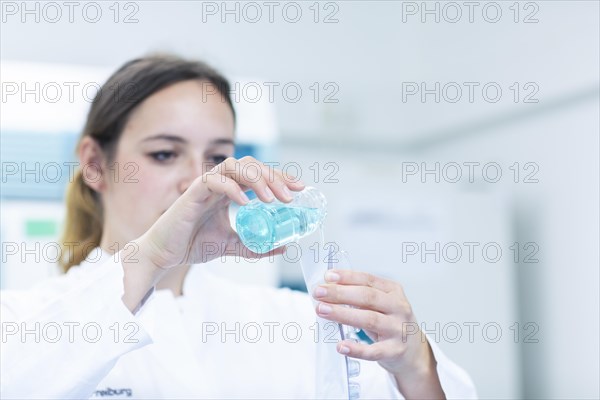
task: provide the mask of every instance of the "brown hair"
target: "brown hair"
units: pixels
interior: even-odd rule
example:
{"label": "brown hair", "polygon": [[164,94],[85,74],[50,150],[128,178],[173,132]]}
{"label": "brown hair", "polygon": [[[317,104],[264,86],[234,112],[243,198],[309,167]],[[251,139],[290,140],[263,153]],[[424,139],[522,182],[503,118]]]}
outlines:
{"label": "brown hair", "polygon": [[[167,86],[186,80],[202,80],[213,86],[224,101],[228,103],[235,117],[235,113],[231,99],[229,82],[217,71],[204,62],[187,60],[170,55],[152,55],[130,61],[117,70],[99,90],[91,105],[85,126],[78,143],[78,147],[84,137],[89,136],[96,141],[109,161],[113,159],[119,138],[133,110],[148,97]],[[66,197],[66,214],[65,227],[61,241],[63,257],[59,263],[65,273],[72,266],[80,264],[94,248],[98,246],[102,237],[103,213],[98,193],[86,185],[79,169],[67,188]]]}

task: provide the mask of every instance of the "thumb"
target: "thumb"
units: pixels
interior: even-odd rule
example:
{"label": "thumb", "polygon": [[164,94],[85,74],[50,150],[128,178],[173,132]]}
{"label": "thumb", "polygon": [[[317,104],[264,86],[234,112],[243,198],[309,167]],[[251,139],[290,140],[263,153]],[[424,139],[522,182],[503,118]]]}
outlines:
{"label": "thumb", "polygon": [[281,246],[268,252],[263,254],[254,252],[254,251],[244,245],[238,237],[237,237],[228,243],[227,254],[231,254],[236,256],[240,256],[247,259],[259,259],[263,258],[276,256],[284,254],[286,250],[286,246]]}

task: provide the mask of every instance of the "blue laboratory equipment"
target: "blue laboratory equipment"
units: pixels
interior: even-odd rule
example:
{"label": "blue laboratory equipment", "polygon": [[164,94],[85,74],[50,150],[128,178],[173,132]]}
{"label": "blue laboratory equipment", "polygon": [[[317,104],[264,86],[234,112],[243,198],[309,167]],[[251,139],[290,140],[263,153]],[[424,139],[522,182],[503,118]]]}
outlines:
{"label": "blue laboratory equipment", "polygon": [[326,215],[326,200],[323,194],[314,187],[307,187],[303,191],[293,193],[294,199],[289,203],[284,203],[277,200],[270,203],[263,203],[258,198],[239,208],[236,218],[236,230],[243,244],[251,250],[260,254],[266,253],[276,248],[297,240],[314,232],[320,227]]}

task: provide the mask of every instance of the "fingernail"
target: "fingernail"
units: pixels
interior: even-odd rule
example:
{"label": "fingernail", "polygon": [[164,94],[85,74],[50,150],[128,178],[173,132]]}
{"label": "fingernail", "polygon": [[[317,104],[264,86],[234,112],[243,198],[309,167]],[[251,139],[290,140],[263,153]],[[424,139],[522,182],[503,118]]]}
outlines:
{"label": "fingernail", "polygon": [[315,290],[314,294],[316,298],[317,297],[325,297],[327,294],[327,289],[321,286],[318,286]]}
{"label": "fingernail", "polygon": [[339,353],[344,354],[348,354],[350,351],[349,347],[342,345],[339,348]]}
{"label": "fingernail", "polygon": [[327,271],[325,274],[325,280],[329,282],[336,282],[340,280],[340,275],[332,271]]}
{"label": "fingernail", "polygon": [[240,191],[240,194],[244,202],[244,203],[248,203],[250,201],[247,195],[246,195],[244,191]]}
{"label": "fingernail", "polygon": [[287,186],[283,186],[282,190],[286,197],[290,199],[290,200],[293,199],[293,196],[291,192]]}
{"label": "fingernail", "polygon": [[264,193],[268,201],[271,201],[275,198],[273,193],[271,189],[268,186],[264,189]]}
{"label": "fingernail", "polygon": [[332,312],[332,307],[326,304],[322,303],[320,303],[318,307],[319,314],[326,315]]}

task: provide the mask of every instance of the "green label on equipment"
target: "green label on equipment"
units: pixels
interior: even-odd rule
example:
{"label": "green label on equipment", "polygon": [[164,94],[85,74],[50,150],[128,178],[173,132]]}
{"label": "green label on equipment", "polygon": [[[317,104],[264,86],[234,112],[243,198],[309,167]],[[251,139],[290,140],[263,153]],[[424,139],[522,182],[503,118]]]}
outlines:
{"label": "green label on equipment", "polygon": [[57,232],[57,225],[56,221],[52,220],[27,220],[25,232],[27,237],[42,237],[55,236]]}

